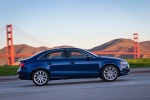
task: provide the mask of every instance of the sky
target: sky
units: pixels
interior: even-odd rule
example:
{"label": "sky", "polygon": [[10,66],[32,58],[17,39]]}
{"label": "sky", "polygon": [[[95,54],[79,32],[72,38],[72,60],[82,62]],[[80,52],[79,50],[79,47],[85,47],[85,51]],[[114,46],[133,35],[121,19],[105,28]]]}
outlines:
{"label": "sky", "polygon": [[[119,38],[126,38],[133,39],[133,33],[138,33],[140,41],[150,41],[150,0],[0,0],[0,29],[6,26],[6,25],[11,24],[15,27],[32,36],[46,43],[51,47],[63,45],[68,45],[86,49],[89,49],[102,44],[111,40]],[[27,38],[15,30],[13,30],[14,44],[26,44],[37,47],[40,46],[44,46],[44,45]],[[6,34],[5,30],[0,33],[0,47],[6,46]]]}

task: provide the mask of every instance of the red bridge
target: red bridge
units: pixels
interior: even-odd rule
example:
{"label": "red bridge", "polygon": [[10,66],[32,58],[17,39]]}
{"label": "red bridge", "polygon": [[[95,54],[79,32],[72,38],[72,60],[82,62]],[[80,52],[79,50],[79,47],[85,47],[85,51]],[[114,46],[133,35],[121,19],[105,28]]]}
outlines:
{"label": "red bridge", "polygon": [[[0,57],[6,57],[7,59],[7,64],[10,65],[14,65],[15,61],[15,57],[28,57],[32,55],[33,54],[16,54],[14,53],[14,49],[13,38],[12,25],[6,25],[6,42],[7,40],[6,54],[0,54]],[[140,55],[150,55],[150,53],[148,53],[140,52],[140,48],[138,40],[138,33],[134,33],[133,35],[134,43],[134,52],[110,52],[98,51],[92,52],[99,55],[102,54],[106,54],[104,55],[109,54],[119,54],[130,55],[134,55],[134,58],[140,58]]]}

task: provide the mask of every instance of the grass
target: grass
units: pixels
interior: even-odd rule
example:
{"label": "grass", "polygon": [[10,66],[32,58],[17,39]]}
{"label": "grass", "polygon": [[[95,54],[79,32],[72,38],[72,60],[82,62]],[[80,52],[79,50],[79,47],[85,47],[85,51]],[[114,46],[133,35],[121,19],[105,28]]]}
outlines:
{"label": "grass", "polygon": [[[150,58],[144,58],[140,59],[126,59],[124,60],[128,61],[129,65],[130,63],[130,68],[143,68],[150,67]],[[19,66],[0,66],[0,76],[13,76],[17,75],[17,71],[19,68]]]}
{"label": "grass", "polygon": [[0,66],[0,76],[13,76],[17,75],[17,71],[19,68],[19,66]]}
{"label": "grass", "polygon": [[131,68],[145,68],[150,67],[150,58],[143,58],[139,59],[126,59],[126,60],[129,64]]}

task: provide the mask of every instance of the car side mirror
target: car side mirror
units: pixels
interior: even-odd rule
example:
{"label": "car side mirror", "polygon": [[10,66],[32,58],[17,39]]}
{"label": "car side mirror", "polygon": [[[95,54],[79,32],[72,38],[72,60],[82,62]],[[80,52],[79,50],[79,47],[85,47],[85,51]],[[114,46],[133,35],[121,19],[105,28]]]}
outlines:
{"label": "car side mirror", "polygon": [[88,55],[86,57],[87,60],[90,60],[92,57]]}

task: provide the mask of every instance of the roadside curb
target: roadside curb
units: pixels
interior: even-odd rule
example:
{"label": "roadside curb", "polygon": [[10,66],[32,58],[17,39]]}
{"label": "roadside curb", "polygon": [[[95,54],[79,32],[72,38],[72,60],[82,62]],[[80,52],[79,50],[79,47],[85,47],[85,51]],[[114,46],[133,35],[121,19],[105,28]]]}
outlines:
{"label": "roadside curb", "polygon": [[0,76],[0,82],[11,81],[15,80],[19,80],[17,76]]}
{"label": "roadside curb", "polygon": [[131,74],[134,73],[132,74],[141,73],[150,73],[150,68],[132,68],[131,70],[130,68]]}
{"label": "roadside curb", "polygon": [[131,72],[131,75],[133,73],[134,74],[139,73],[143,74],[141,73],[150,73],[150,71],[139,71],[135,72]]}
{"label": "roadside curb", "polygon": [[[150,73],[150,68],[132,68],[134,69],[130,69],[132,75],[133,74],[139,74],[142,73],[140,74],[145,73]],[[14,81],[19,80],[17,76],[0,76],[0,82],[10,81]]]}

